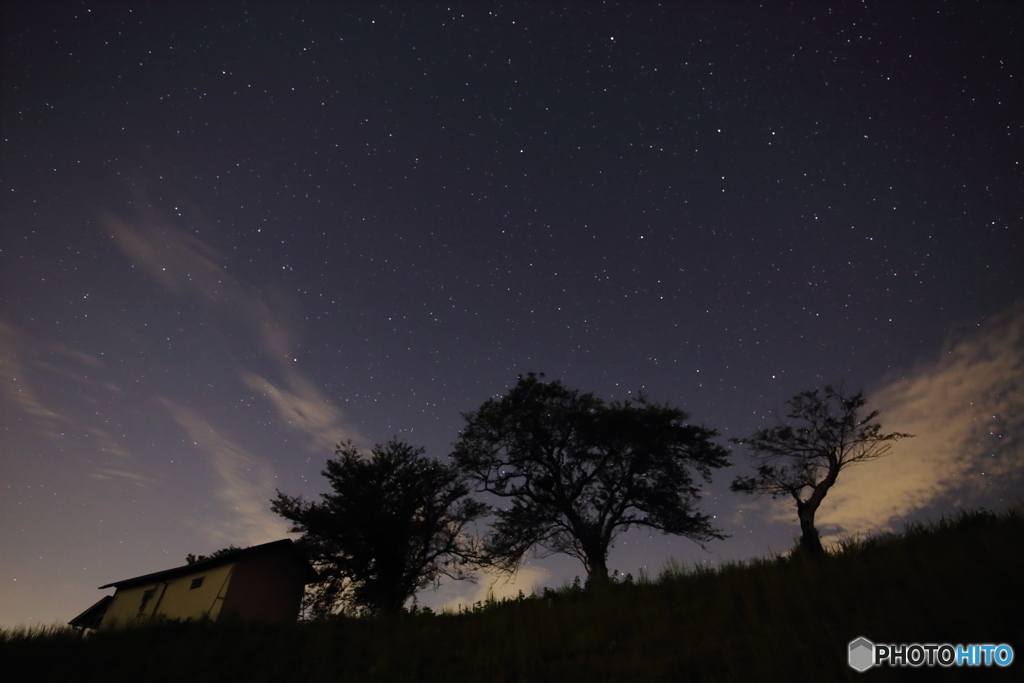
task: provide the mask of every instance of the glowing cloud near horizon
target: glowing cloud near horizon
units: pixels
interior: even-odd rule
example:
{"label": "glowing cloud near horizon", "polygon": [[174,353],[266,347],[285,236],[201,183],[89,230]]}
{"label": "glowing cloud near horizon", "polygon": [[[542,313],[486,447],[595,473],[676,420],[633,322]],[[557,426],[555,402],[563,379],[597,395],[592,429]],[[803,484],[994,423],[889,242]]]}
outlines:
{"label": "glowing cloud near horizon", "polygon": [[870,397],[869,406],[881,410],[882,430],[913,433],[915,438],[898,441],[889,457],[845,470],[820,507],[817,522],[823,537],[890,529],[902,518],[934,506],[949,507],[971,506],[979,493],[997,490],[1011,498],[1024,470],[1024,317],[1024,301],[999,314],[973,332],[948,343],[936,360],[883,387]]}

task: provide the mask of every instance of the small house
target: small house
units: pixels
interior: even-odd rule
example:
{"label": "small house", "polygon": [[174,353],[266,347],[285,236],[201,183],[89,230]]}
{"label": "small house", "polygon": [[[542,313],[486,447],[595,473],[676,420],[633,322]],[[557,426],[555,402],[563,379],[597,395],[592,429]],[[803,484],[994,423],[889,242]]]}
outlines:
{"label": "small house", "polygon": [[106,596],[69,623],[80,628],[108,628],[115,624],[141,623],[155,618],[219,620],[225,617],[269,621],[296,621],[305,586],[318,580],[318,575],[289,538],[230,552],[191,564],[104,585],[100,589],[115,588],[114,595]]}

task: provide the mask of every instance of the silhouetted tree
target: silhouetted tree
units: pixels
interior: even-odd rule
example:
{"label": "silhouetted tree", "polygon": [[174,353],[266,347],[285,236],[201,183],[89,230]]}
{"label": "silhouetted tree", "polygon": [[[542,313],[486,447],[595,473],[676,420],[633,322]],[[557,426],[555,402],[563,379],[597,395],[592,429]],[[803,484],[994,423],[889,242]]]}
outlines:
{"label": "silhouetted tree", "polygon": [[644,526],[701,542],[725,537],[711,526],[709,517],[694,510],[699,490],[694,484],[689,467],[709,482],[711,469],[727,465],[727,450],[711,442],[716,431],[684,423],[689,416],[682,410],[651,402],[642,394],[634,401],[606,403],[592,394],[569,389],[557,381],[545,382],[530,372],[501,400],[489,399],[477,411],[464,414],[466,424],[452,454],[456,462],[482,490],[511,500],[511,507],[497,510],[497,520],[482,550],[485,561],[505,571],[515,571],[528,550],[567,554],[583,562],[591,582],[608,581],[607,554],[617,535],[633,526]]}
{"label": "silhouetted tree", "polygon": [[324,472],[334,492],[321,494],[322,502],[310,502],[278,492],[271,509],[293,523],[291,531],[305,534],[298,542],[324,580],[313,586],[308,606],[314,614],[323,615],[347,606],[358,611],[396,612],[418,591],[445,575],[458,579],[470,578],[467,565],[474,543],[465,533],[466,525],[486,512],[486,504],[467,498],[469,488],[456,468],[422,457],[423,450],[395,440],[374,447],[368,459],[361,456],[353,443],[340,444]]}
{"label": "silhouetted tree", "polygon": [[862,417],[858,414],[867,402],[862,391],[847,397],[841,384],[837,388],[830,385],[825,387],[823,394],[816,390],[800,393],[786,402],[790,407],[789,422],[759,431],[749,437],[732,441],[750,448],[752,461],[757,467],[757,475],[753,477],[736,477],[731,486],[731,491],[749,494],[771,494],[774,499],[783,494],[795,499],[801,531],[800,545],[813,556],[822,556],[824,552],[814,521],[816,511],[841,471],[851,465],[876,459],[885,455],[891,450],[891,442],[914,435],[895,432],[883,435],[880,423],[872,422],[881,411],[875,410]]}
{"label": "silhouetted tree", "polygon": [[187,554],[186,561],[189,565],[218,557],[244,549],[230,544],[227,548],[220,549],[208,555],[203,555]]}

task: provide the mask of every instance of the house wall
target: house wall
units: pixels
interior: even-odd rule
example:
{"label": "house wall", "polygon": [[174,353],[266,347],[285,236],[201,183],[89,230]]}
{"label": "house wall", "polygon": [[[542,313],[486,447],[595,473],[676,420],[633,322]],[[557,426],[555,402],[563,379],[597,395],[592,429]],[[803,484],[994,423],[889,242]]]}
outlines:
{"label": "house wall", "polygon": [[[116,624],[125,624],[158,616],[175,619],[197,619],[206,615],[213,619],[217,618],[224,602],[223,597],[228,593],[235,565],[233,563],[163,581],[124,588],[118,588],[102,622],[102,628],[109,628]],[[203,576],[203,584],[197,589],[190,589],[192,580]],[[143,605],[143,597],[146,591],[154,590],[153,596]]]}
{"label": "house wall", "polygon": [[221,614],[266,621],[293,621],[297,619],[304,590],[304,568],[299,566],[289,550],[283,549],[277,552],[262,553],[241,558],[237,563]]}

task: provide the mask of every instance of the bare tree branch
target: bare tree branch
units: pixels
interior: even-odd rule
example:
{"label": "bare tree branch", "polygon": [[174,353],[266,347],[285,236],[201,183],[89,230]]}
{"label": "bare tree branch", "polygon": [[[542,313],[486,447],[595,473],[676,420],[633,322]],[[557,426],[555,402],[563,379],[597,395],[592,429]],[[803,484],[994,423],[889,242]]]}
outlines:
{"label": "bare tree branch", "polygon": [[914,435],[896,432],[882,434],[880,423],[874,421],[881,412],[875,410],[862,417],[858,414],[867,402],[862,391],[848,397],[841,382],[837,387],[826,386],[823,393],[816,389],[798,394],[786,402],[790,407],[787,421],[780,420],[777,426],[761,430],[749,437],[732,441],[750,448],[749,460],[757,467],[757,476],[737,477],[731,485],[731,491],[755,495],[790,496],[795,500],[802,531],[801,544],[816,556],[824,553],[814,523],[814,514],[842,470],[855,464],[871,461],[889,454],[893,442]]}

